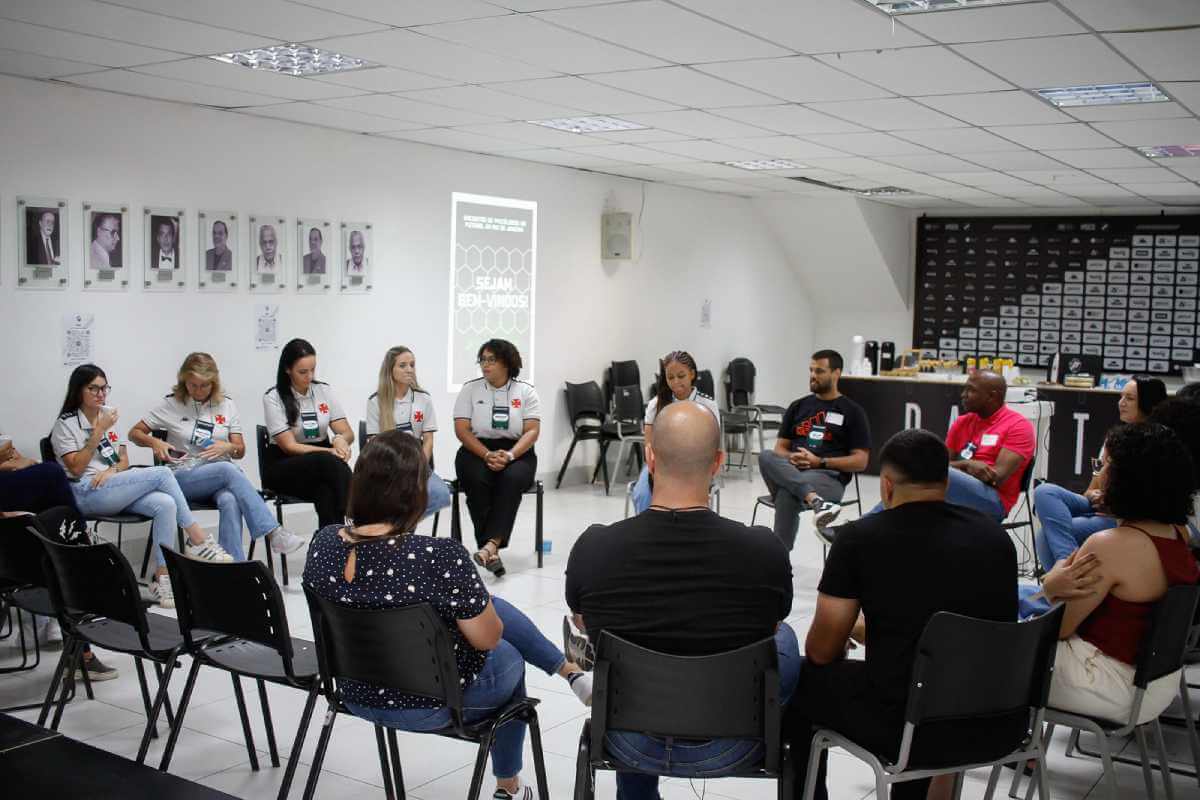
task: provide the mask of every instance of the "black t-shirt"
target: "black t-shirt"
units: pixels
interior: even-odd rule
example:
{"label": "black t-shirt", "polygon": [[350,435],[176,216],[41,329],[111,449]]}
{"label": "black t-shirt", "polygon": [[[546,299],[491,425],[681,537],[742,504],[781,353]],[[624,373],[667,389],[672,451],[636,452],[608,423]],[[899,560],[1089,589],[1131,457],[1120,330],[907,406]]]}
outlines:
{"label": "black t-shirt", "polygon": [[706,510],[671,512],[651,509],[637,516],[611,525],[593,525],[582,534],[572,549],[566,572],[566,601],[573,612],[582,614],[589,638],[595,642],[604,629],[638,645],[674,655],[708,655],[732,650],[773,635],[778,623],[790,613],[792,601],[791,569],[786,549],[768,528],[746,526]]}
{"label": "black t-shirt", "polygon": [[1010,537],[997,523],[973,509],[941,502],[909,503],[842,525],[830,551],[818,589],[825,595],[859,600],[866,619],[866,655],[868,682],[878,703],[902,708],[907,698],[916,645],[928,620],[935,612],[946,611],[995,621],[1016,621],[1017,603],[1014,587],[1016,552]]}
{"label": "black t-shirt", "polygon": [[[790,449],[793,453],[804,447],[818,457],[826,458],[846,456],[856,449],[871,450],[871,440],[869,422],[863,408],[843,394],[831,401],[823,400],[815,395],[809,395],[793,402],[786,411],[782,419],[778,437],[790,440]],[[843,473],[843,483],[848,482],[850,476]]]}

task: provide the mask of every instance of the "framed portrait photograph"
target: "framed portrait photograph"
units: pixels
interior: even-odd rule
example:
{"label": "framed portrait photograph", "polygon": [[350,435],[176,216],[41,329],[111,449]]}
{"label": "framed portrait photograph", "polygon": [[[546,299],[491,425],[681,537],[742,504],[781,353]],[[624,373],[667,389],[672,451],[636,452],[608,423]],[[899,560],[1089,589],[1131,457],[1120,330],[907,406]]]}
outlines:
{"label": "framed portrait photograph", "polygon": [[360,222],[341,222],[343,263],[340,288],[342,292],[352,293],[371,291],[373,281],[373,228],[370,223]]}
{"label": "framed portrait photograph", "polygon": [[119,203],[84,202],[82,209],[83,240],[86,244],[83,285],[86,290],[111,291],[121,291],[128,288],[130,279],[128,223],[128,205]]}
{"label": "framed portrait photograph", "polygon": [[237,212],[216,210],[200,210],[197,216],[197,286],[200,291],[211,292],[227,292],[236,290],[239,282],[240,264],[237,251],[239,218]]}
{"label": "framed portrait photograph", "polygon": [[296,252],[303,255],[297,259],[298,269],[296,284],[298,292],[326,292],[330,290],[335,279],[337,262],[336,247],[337,243],[332,222],[328,220],[303,218],[296,221]]}
{"label": "framed portrait photograph", "polygon": [[184,211],[174,208],[161,208],[145,207],[144,218],[145,261],[142,287],[148,291],[181,291],[185,289],[187,280],[186,248],[183,240],[184,226]]}
{"label": "framed portrait photograph", "polygon": [[68,219],[68,201],[64,199],[17,197],[19,229],[17,233],[18,247],[18,288],[65,289],[69,284],[71,268],[71,252]]}
{"label": "framed portrait photograph", "polygon": [[278,215],[257,214],[248,216],[249,282],[251,291],[271,293],[284,291],[288,281],[286,239],[287,219]]}

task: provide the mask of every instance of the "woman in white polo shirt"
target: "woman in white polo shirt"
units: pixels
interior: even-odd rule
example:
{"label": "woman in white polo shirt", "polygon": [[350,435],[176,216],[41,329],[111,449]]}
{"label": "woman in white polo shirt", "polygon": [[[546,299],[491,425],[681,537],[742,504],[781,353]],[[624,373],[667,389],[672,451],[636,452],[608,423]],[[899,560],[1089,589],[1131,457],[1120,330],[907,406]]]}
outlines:
{"label": "woman in white polo shirt", "polygon": [[523,363],[516,347],[506,340],[492,339],[482,345],[477,354],[483,377],[465,383],[457,398],[454,409],[455,433],[462,444],[455,461],[458,484],[465,494],[479,549],[474,556],[474,561],[499,577],[506,572],[498,551],[507,546],[523,494],[534,483],[537,461],[534,446],[540,432],[540,402],[533,385],[517,380]]}
{"label": "woman in white polo shirt", "polygon": [[430,469],[427,485],[427,503],[422,519],[450,505],[451,498],[448,486],[432,469],[434,434],[437,430],[436,415],[431,395],[420,387],[415,373],[415,356],[409,348],[396,345],[387,351],[380,368],[377,391],[371,394],[366,404],[365,427],[368,438],[386,430],[397,429],[407,432],[419,441]]}
{"label": "woman in white polo shirt", "polygon": [[264,417],[270,441],[261,470],[265,487],[315,504],[320,527],[344,523],[351,473],[348,463],[354,436],[339,403],[328,385],[315,379],[317,358],[314,346],[302,339],[293,339],[286,344],[280,354],[275,385],[265,393],[263,400]]}
{"label": "woman in white polo shirt", "polygon": [[[270,509],[243,472],[232,460],[243,458],[246,449],[238,410],[232,399],[223,392],[216,362],[208,353],[196,352],[188,355],[180,368],[173,391],[130,430],[129,440],[153,451],[159,463],[171,468],[182,491],[189,501],[205,501],[216,505],[219,511],[218,543],[237,560],[244,560],[242,537],[243,519],[248,525],[252,538],[269,535],[272,549],[280,553],[291,553],[304,546],[305,540],[279,525]],[[166,440],[156,438],[152,433],[157,430],[166,431]]]}
{"label": "woman in white polo shirt", "polygon": [[177,526],[186,532],[185,555],[211,561],[232,561],[231,556],[206,533],[195,520],[172,472],[165,467],[140,468],[131,470],[125,446],[115,429],[119,414],[116,409],[106,404],[110,390],[105,372],[93,363],[75,367],[70,377],[67,393],[58,418],[51,432],[51,442],[56,457],[67,473],[79,508],[85,514],[113,514],[127,511],[151,517],[157,580],[150,589],[163,607],[173,607],[174,603],[160,548],[173,546]]}

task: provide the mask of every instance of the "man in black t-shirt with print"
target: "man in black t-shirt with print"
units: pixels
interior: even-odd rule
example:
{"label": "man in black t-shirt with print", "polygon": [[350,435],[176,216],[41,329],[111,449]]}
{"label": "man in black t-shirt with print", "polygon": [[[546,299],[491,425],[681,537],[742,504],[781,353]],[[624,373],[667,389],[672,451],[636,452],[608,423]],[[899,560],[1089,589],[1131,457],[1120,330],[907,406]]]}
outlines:
{"label": "man in black t-shirt with print", "polygon": [[[794,690],[799,669],[799,649],[794,631],[782,621],[790,614],[792,599],[791,568],[784,548],[770,531],[720,517],[707,507],[709,484],[722,467],[719,425],[710,412],[693,401],[677,401],[666,406],[656,417],[653,445],[647,447],[647,463],[654,480],[652,505],[640,515],[610,525],[592,525],[575,541],[566,570],[566,598],[576,623],[595,643],[604,629],[642,647],[683,657],[723,653],[774,636],[779,656],[780,700],[785,704]],[[685,777],[715,777],[737,765],[761,759],[761,741],[730,739],[672,744],[637,732],[609,731],[607,748],[618,760],[650,772]],[[658,777],[617,769],[618,800],[656,800]],[[568,631],[568,657],[575,655],[579,638]],[[717,702],[717,698],[697,698],[696,702]]]}
{"label": "man in black t-shirt with print", "polygon": [[862,407],[838,391],[838,382],[843,366],[842,356],[834,350],[820,350],[812,355],[809,369],[811,394],[794,401],[785,412],[774,449],[760,453],[760,471],[773,497],[775,505],[774,531],[790,551],[794,544],[801,512],[811,510],[816,511],[815,526],[823,541],[832,541],[825,532],[839,514],[845,489],[853,474],[867,468],[871,443],[869,423]]}
{"label": "man in black t-shirt with print", "polygon": [[[940,610],[995,621],[1015,621],[1018,605],[1013,587],[1017,556],[1012,541],[998,523],[978,511],[945,502],[950,459],[943,440],[928,431],[912,428],[892,436],[881,452],[880,491],[886,511],[842,525],[823,569],[814,617],[807,636],[801,680],[783,727],[793,743],[795,763],[806,769],[813,727],[829,727],[880,755],[894,759],[898,755],[916,645],[929,619]],[[912,763],[954,763],[957,745],[979,745],[981,737],[996,737],[1002,742],[1020,738],[1029,720],[1024,713],[1013,719],[989,719],[986,727],[947,722],[918,737]],[[891,798],[925,798],[928,780],[896,784]],[[866,661],[844,659],[850,637],[866,644]],[[816,798],[825,798],[823,757]],[[804,781],[797,780],[797,798],[801,797]]]}

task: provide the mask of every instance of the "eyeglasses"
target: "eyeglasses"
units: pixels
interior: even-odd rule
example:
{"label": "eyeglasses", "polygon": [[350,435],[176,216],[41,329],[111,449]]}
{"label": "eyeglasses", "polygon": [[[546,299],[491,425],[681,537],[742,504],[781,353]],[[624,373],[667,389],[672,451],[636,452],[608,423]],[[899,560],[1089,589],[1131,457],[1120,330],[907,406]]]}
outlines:
{"label": "eyeglasses", "polygon": [[1102,471],[1105,465],[1104,459],[1097,457],[1092,457],[1091,460],[1093,476],[1099,475]]}
{"label": "eyeglasses", "polygon": [[112,385],[97,386],[89,385],[84,387],[91,395],[97,396],[111,392],[112,388]]}
{"label": "eyeglasses", "polygon": [[498,359],[494,356],[483,356],[478,360],[478,364],[482,366],[487,365],[498,363]]}

